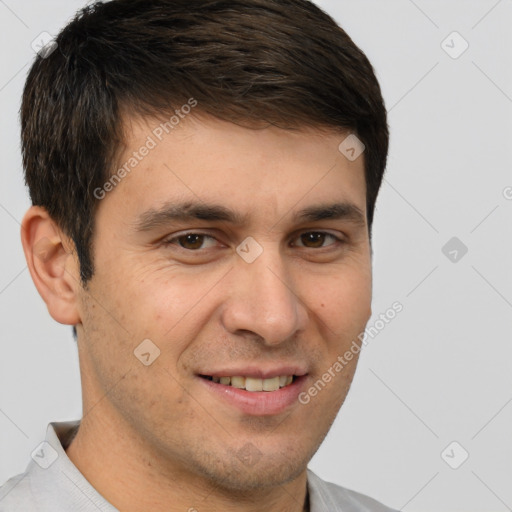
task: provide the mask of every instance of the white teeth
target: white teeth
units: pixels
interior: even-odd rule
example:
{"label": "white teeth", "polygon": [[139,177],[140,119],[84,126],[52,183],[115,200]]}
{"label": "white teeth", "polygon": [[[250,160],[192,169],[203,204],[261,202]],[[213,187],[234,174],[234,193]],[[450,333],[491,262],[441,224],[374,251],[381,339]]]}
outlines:
{"label": "white teeth", "polygon": [[264,391],[273,391],[278,390],[280,386],[279,387],[280,380],[279,376],[276,376],[276,377],[263,380],[262,385]]}
{"label": "white teeth", "polygon": [[231,377],[231,386],[241,389],[245,389],[246,384],[246,380],[244,377],[240,376],[233,376],[235,377]]}
{"label": "white teeth", "polygon": [[258,378],[256,378],[246,377],[245,388],[248,391],[263,391],[263,380]]}
{"label": "white teeth", "polygon": [[251,392],[258,391],[269,391],[267,392],[275,391],[292,383],[293,379],[293,376],[280,376],[264,379],[250,377],[236,376],[230,377],[211,377],[212,381],[218,383],[232,386],[239,389],[244,389]]}

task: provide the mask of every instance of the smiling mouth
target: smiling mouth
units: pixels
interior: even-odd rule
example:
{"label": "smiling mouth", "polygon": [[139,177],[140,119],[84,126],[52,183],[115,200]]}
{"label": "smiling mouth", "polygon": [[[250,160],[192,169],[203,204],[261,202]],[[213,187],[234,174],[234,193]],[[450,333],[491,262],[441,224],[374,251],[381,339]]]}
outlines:
{"label": "smiling mouth", "polygon": [[263,391],[272,392],[288,386],[294,382],[297,376],[293,375],[287,376],[278,376],[271,378],[264,379],[258,378],[239,376],[227,376],[219,377],[215,376],[199,375],[201,378],[212,381],[216,383],[252,392],[259,392]]}

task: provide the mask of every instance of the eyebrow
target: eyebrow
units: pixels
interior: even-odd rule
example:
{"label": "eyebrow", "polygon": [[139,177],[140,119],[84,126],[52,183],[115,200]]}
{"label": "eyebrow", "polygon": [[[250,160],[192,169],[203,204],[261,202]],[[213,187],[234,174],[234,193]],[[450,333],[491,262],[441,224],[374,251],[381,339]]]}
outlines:
{"label": "eyebrow", "polygon": [[[227,222],[237,226],[247,224],[249,214],[242,214],[222,205],[214,204],[184,202],[180,203],[171,202],[158,209],[151,209],[139,215],[135,222],[135,230],[141,232],[150,231],[172,223],[194,220],[202,220],[212,222],[218,221]],[[355,204],[347,202],[338,202],[334,203],[327,203],[310,206],[294,213],[293,220],[297,222],[314,222],[324,220],[345,220],[359,226],[366,226],[365,214]]]}

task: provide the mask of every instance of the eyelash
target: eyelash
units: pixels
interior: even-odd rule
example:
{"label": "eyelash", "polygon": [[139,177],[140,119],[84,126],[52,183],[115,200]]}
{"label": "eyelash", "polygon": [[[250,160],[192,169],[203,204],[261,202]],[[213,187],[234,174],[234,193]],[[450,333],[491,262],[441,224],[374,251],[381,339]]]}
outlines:
{"label": "eyelash", "polygon": [[[188,249],[179,245],[174,243],[176,241],[189,235],[194,235],[201,236],[215,240],[215,237],[209,234],[195,231],[190,231],[172,237],[167,239],[163,240],[163,244],[167,246],[172,245],[176,245],[180,249],[191,253],[196,252],[198,253],[205,249]],[[335,242],[331,244],[317,248],[309,248],[310,249],[325,249],[325,248],[337,245],[344,244],[345,242],[344,240],[336,236],[331,233],[323,231],[303,231],[295,238],[299,238],[304,235],[309,234],[319,234],[328,236],[335,240]],[[309,247],[298,246],[307,249]]]}

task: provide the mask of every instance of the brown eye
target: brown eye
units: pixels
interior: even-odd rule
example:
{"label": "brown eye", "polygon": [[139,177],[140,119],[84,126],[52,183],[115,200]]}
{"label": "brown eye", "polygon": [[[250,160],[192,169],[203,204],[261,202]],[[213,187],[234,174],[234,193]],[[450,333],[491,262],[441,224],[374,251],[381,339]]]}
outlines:
{"label": "brown eye", "polygon": [[[200,249],[211,247],[215,244],[215,239],[211,236],[205,234],[199,233],[192,233],[186,233],[169,239],[164,242],[167,245],[179,245],[181,248],[192,251],[196,251]],[[214,244],[210,243],[210,246],[204,247],[204,245],[207,240],[211,240]]]}
{"label": "brown eye", "polygon": [[199,249],[203,242],[204,236],[199,234],[188,234],[178,238],[179,243],[181,247],[188,249]]}
{"label": "brown eye", "polygon": [[299,239],[301,240],[302,245],[298,245],[301,246],[311,248],[320,248],[332,245],[334,244],[330,244],[324,245],[326,238],[329,237],[335,241],[342,241],[331,234],[323,232],[307,232],[300,235]]}

